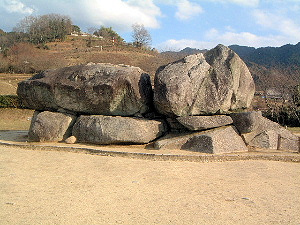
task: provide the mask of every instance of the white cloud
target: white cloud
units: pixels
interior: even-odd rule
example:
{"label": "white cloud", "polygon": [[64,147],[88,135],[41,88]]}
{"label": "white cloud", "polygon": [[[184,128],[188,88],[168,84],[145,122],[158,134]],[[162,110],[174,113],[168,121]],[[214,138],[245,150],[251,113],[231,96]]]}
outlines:
{"label": "white cloud", "polygon": [[259,47],[276,46],[278,47],[287,44],[287,40],[286,36],[282,35],[273,35],[261,36],[248,32],[233,32],[227,31],[223,33],[213,28],[206,32],[203,38],[204,41],[200,41],[189,39],[182,39],[178,40],[172,39],[166,41],[162,43],[157,48],[163,51],[170,50],[178,51],[187,47],[202,49],[210,49],[214,47],[219,44],[223,44],[228,46],[236,44],[239,45],[244,46]]}
{"label": "white cloud", "polygon": [[269,46],[280,46],[283,44],[285,44],[284,40],[285,40],[284,36],[280,35],[275,36],[275,35],[260,36],[249,32],[233,32],[229,31],[222,33],[215,29],[212,29],[205,33],[205,38],[210,40],[210,41],[216,45],[216,44],[220,43],[226,45],[231,45],[236,44],[240,45],[256,47]]}
{"label": "white cloud", "polygon": [[267,29],[269,29],[275,31],[284,35],[290,39],[296,39],[300,40],[300,24],[296,24],[293,20],[283,16],[278,13],[277,14],[268,12],[265,12],[261,10],[255,10],[253,14],[254,17],[256,21],[256,23]]}
{"label": "white cloud", "polygon": [[[137,23],[143,24],[147,28],[159,28],[160,26],[159,19],[162,15],[160,8],[156,6],[152,0],[80,0],[53,0],[49,1],[35,0],[20,0],[34,6],[38,9],[38,14],[58,13],[61,14],[68,15],[72,18],[73,22],[79,25],[82,25],[84,30],[90,27],[110,26],[117,31],[131,31],[132,24]],[[6,0],[0,0],[0,1],[8,1]]]}
{"label": "white cloud", "polygon": [[[300,2],[300,0],[192,0],[195,2],[202,3],[206,2],[207,3],[211,3],[215,2],[216,3],[231,4],[249,7],[256,7],[260,5],[262,3],[268,3],[274,5],[278,4],[279,3],[286,5],[291,3],[295,4],[299,4]],[[154,0],[154,2],[160,4],[175,5],[181,0]],[[295,9],[299,9],[297,5],[294,5]]]}
{"label": "white cloud", "polygon": [[183,20],[187,20],[194,16],[195,16],[203,12],[203,10],[201,6],[195,3],[191,2],[187,0],[182,0],[178,2],[177,5],[178,10],[175,15],[178,19]]}
{"label": "white cloud", "polygon": [[255,7],[253,6],[258,6],[260,2],[260,0],[224,0],[227,2],[233,3],[241,5]]}
{"label": "white cloud", "polygon": [[107,26],[111,26],[119,30],[124,30],[122,31],[130,30],[132,24],[137,23],[143,24],[145,27],[152,28],[157,28],[161,26],[156,18],[162,15],[160,9],[154,4],[152,0],[130,0],[126,1],[118,0],[91,0],[87,1],[83,0],[78,0],[78,6],[82,6],[78,9],[81,10],[79,14],[85,15],[82,19],[86,20],[89,23],[94,26],[98,26],[102,25]]}
{"label": "white cloud", "polygon": [[210,48],[214,47],[214,43],[202,41],[193,40],[189,39],[182,39],[180,40],[170,39],[158,45],[157,48],[162,51],[178,51],[183,49],[187,47],[201,49]]}
{"label": "white cloud", "polygon": [[[204,3],[204,1],[209,2],[213,2],[226,3],[235,4],[243,6],[251,7],[255,7],[259,5],[260,1],[264,1],[262,0],[202,0]],[[161,0],[163,1],[165,0]]]}
{"label": "white cloud", "polygon": [[16,0],[5,0],[0,2],[5,9],[6,10],[10,13],[15,13],[28,14],[32,14],[34,11],[34,9],[26,6],[25,4],[20,1]]}

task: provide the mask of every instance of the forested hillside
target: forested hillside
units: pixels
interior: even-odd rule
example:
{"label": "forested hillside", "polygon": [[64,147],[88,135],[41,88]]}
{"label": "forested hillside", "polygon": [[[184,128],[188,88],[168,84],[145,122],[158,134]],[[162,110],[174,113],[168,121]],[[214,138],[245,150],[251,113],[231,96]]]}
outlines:
{"label": "forested hillside", "polygon": [[255,80],[256,84],[258,90],[264,90],[270,88],[275,88],[279,90],[286,89],[286,91],[298,84],[300,80],[300,42],[295,45],[285,45],[281,47],[273,47],[257,48],[242,46],[234,45],[230,46],[247,64]]}
{"label": "forested hillside", "polygon": [[283,47],[270,47],[258,48],[256,49],[252,47],[248,47],[235,45],[230,46],[231,50],[232,49],[240,55],[244,60],[248,62],[252,62],[266,67],[279,66],[277,65],[286,66],[300,66],[300,41],[298,44],[294,45],[290,45],[290,44],[282,46]]}

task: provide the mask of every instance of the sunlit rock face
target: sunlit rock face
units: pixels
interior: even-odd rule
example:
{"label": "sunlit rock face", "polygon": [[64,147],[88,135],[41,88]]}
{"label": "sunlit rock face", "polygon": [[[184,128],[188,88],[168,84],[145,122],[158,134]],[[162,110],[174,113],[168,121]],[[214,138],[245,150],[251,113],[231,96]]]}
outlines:
{"label": "sunlit rock face", "polygon": [[254,96],[255,88],[254,82],[250,73],[247,67],[237,54],[227,47],[219,45],[204,54],[190,55],[178,61],[159,68],[155,76],[154,89],[154,105],[159,112],[170,117],[198,115],[207,115],[225,113],[229,113],[241,109],[245,109],[249,107]]}
{"label": "sunlit rock face", "polygon": [[101,64],[91,64],[74,66],[53,70],[45,71],[32,77],[31,79],[24,81],[19,84],[17,93],[27,107],[38,110],[45,110],[56,111],[60,109],[78,113],[90,114],[111,115],[130,116],[138,113],[142,114],[148,111],[152,101],[152,89],[149,75],[140,69],[141,68],[122,65],[116,65],[99,63]]}

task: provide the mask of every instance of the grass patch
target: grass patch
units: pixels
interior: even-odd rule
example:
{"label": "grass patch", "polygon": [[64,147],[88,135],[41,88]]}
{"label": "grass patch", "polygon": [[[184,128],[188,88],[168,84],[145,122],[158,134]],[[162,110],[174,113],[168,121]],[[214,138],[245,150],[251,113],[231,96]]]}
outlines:
{"label": "grass patch", "polygon": [[292,132],[296,133],[300,133],[300,127],[288,127],[287,129]]}
{"label": "grass patch", "polygon": [[3,108],[0,108],[0,130],[28,130],[30,126],[31,120],[34,110],[24,109]]}
{"label": "grass patch", "polygon": [[20,99],[17,95],[0,95],[0,108],[25,108]]}

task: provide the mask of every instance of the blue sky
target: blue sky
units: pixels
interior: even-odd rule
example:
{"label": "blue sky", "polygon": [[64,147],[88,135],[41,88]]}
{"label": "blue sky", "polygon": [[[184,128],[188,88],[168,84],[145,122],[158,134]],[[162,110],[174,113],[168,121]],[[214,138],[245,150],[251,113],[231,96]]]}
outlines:
{"label": "blue sky", "polygon": [[32,15],[36,16],[51,13],[57,13],[70,16],[74,24],[79,25],[83,31],[87,31],[91,27],[110,26],[124,37],[126,41],[131,42],[131,28],[132,24],[139,23],[144,25],[150,31],[152,38],[152,46],[161,50],[179,50],[185,47],[190,47],[202,49],[205,48],[209,49],[220,43],[227,45],[237,44],[241,45],[257,47],[273,46],[277,47],[286,44],[295,44],[300,42],[300,0],[53,0],[49,1],[39,0],[0,0],[0,28],[6,31],[11,31],[18,21],[27,16]]}

